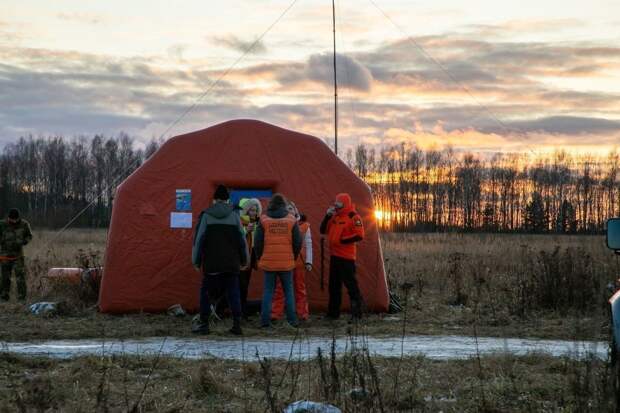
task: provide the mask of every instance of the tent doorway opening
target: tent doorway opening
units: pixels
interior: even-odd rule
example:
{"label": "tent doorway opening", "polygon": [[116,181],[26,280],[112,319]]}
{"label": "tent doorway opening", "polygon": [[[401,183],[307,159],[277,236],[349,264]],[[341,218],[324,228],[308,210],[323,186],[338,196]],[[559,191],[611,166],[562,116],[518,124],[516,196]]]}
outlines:
{"label": "tent doorway opening", "polygon": [[241,199],[248,198],[256,198],[260,200],[263,204],[271,198],[273,194],[273,190],[269,188],[256,189],[254,188],[249,189],[243,188],[236,188],[231,190],[230,195],[230,200],[233,205],[238,205]]}

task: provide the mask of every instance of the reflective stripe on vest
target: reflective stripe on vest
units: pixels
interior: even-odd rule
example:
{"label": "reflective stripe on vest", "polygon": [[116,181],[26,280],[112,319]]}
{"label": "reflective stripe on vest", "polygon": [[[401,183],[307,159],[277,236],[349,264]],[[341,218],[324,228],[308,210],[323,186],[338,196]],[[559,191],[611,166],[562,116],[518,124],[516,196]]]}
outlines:
{"label": "reflective stripe on vest", "polygon": [[260,269],[268,271],[288,271],[294,269],[295,265],[293,250],[292,231],[296,221],[294,217],[289,215],[283,218],[272,218],[265,216],[261,216],[261,224],[263,228],[264,236],[264,242],[263,253],[259,261],[258,265]]}

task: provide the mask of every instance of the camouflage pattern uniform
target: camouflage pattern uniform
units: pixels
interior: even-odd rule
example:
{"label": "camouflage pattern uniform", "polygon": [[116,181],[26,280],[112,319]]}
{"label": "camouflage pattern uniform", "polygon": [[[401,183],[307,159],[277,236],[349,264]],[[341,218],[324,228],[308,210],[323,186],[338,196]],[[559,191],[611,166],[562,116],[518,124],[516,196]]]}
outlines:
{"label": "camouflage pattern uniform", "polygon": [[16,278],[18,299],[25,300],[27,295],[25,263],[23,251],[23,247],[31,241],[32,237],[32,233],[29,223],[22,219],[15,223],[9,223],[8,220],[0,220],[0,300],[9,301],[11,282],[11,274],[14,269]]}

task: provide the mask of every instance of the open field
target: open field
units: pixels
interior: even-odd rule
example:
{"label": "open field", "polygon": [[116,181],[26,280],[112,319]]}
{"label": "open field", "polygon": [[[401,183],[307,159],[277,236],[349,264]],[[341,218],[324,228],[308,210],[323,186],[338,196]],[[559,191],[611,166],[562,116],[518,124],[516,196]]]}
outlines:
{"label": "open field", "polygon": [[[386,268],[392,288],[406,307],[406,312],[393,315],[369,315],[365,320],[366,334],[373,335],[429,334],[453,334],[508,337],[528,337],[574,339],[607,339],[608,331],[606,300],[611,294],[609,284],[614,282],[618,263],[612,253],[605,248],[603,236],[505,235],[465,234],[384,234],[383,241]],[[0,305],[0,322],[3,327],[2,339],[9,341],[40,339],[109,337],[189,336],[190,317],[175,318],[165,315],[139,314],[116,316],[100,314],[96,311],[94,297],[65,290],[49,290],[40,280],[50,266],[77,266],[86,259],[91,265],[101,263],[105,248],[105,230],[71,230],[57,237],[51,232],[35,232],[35,240],[27,249],[28,259],[30,294],[28,302],[50,299],[65,299],[70,305],[66,315],[48,318],[31,315],[23,304],[13,302]],[[318,315],[307,323],[308,334],[331,336],[332,330],[345,335],[348,327],[345,320],[332,324],[320,321]],[[263,335],[256,318],[243,326],[246,335]],[[225,335],[229,324],[226,320],[215,328],[214,335]],[[273,331],[278,335],[291,335],[295,333],[283,325]]]}
{"label": "open field", "polygon": [[459,412],[541,411],[592,412],[613,411],[613,394],[606,363],[590,360],[577,361],[534,354],[521,357],[493,356],[454,361],[434,361],[422,357],[408,358],[371,358],[362,351],[332,360],[329,354],[304,362],[293,360],[259,360],[248,354],[249,362],[224,361],[215,359],[189,360],[155,356],[145,357],[136,356],[86,357],[70,360],[58,360],[46,358],[24,358],[0,352],[0,411],[47,411],[104,412],[108,411],[209,412],[279,412],[289,403],[299,400],[329,401],[346,412],[430,411]]}

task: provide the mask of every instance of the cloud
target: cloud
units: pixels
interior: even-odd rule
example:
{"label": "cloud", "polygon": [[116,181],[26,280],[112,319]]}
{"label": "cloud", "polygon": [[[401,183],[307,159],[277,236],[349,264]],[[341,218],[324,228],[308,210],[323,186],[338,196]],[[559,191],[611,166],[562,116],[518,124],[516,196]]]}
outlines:
{"label": "cloud", "polygon": [[506,37],[522,33],[544,33],[549,32],[556,33],[559,31],[576,27],[582,27],[589,23],[582,20],[569,18],[563,19],[524,20],[511,20],[498,24],[473,24],[464,26],[466,33],[472,36],[486,38],[493,37]]}
{"label": "cloud", "polygon": [[92,13],[81,13],[75,12],[73,13],[61,13],[57,14],[57,18],[64,21],[73,22],[92,25],[97,25],[104,24],[107,20],[104,16]]}
{"label": "cloud", "polygon": [[594,134],[615,133],[620,132],[620,121],[607,119],[586,117],[566,116],[553,116],[541,118],[517,121],[508,122],[509,126],[524,132],[539,132],[551,134],[577,135],[588,134]]}
{"label": "cloud", "polygon": [[[305,81],[312,81],[333,88],[334,82],[334,77],[333,54],[327,53],[311,55],[304,65],[280,65],[276,67],[273,66],[268,69],[276,70],[276,78],[282,84],[290,87]],[[373,81],[373,77],[369,69],[354,58],[343,54],[337,54],[336,59],[338,78],[338,85],[361,91],[367,92],[371,90]]]}
{"label": "cloud", "polygon": [[181,61],[183,60],[183,57],[188,48],[189,47],[185,44],[175,44],[169,47],[168,47],[166,51],[168,56],[171,58]]}
{"label": "cloud", "polygon": [[[416,42],[442,64],[440,68],[406,38],[381,44],[369,43],[337,55],[338,81],[342,87],[340,95],[340,133],[344,143],[360,141],[386,143],[402,140],[428,145],[443,145],[482,150],[523,150],[525,145],[609,145],[620,138],[620,90],[590,89],[589,81],[600,82],[620,67],[620,50],[610,42],[512,42],[501,36],[482,37],[475,33],[485,28],[473,28],[468,32],[416,37]],[[170,133],[176,134],[202,128],[214,123],[236,118],[256,118],[323,137],[332,136],[333,108],[333,65],[331,53],[320,53],[289,60],[270,59],[264,44],[259,41],[257,49],[267,55],[247,60],[228,72],[208,59],[191,57],[183,43],[174,44],[157,56],[120,57],[72,51],[0,46],[0,145],[25,133],[93,134],[98,132],[114,134],[122,130],[145,138],[160,134],[223,74],[228,74]],[[211,39],[229,49],[246,50],[251,43],[231,35]]]}
{"label": "cloud", "polygon": [[[372,83],[372,75],[366,67],[352,57],[341,54],[336,54],[336,62],[338,77],[338,81],[340,85],[363,91],[370,91]],[[333,64],[333,55],[326,53],[311,55],[307,63],[306,72],[308,78],[317,82],[332,86],[334,81]]]}
{"label": "cloud", "polygon": [[512,42],[494,41],[482,38],[472,38],[456,33],[419,37],[412,40],[404,39],[388,43],[373,51],[357,53],[351,55],[368,68],[377,80],[402,86],[409,85],[419,87],[426,84],[434,85],[439,90],[461,88],[460,83],[468,87],[494,87],[506,90],[519,88],[536,83],[542,88],[547,78],[557,77],[566,78],[584,78],[612,73],[620,69],[620,48],[593,42],[560,43],[524,42]]}
{"label": "cloud", "polygon": [[[189,70],[162,69],[159,65],[146,59],[113,59],[105,56],[73,55],[71,59],[66,59],[68,54],[38,50],[22,54],[20,64],[11,65],[0,63],[0,121],[0,145],[25,134],[64,134],[68,135],[102,133],[113,134],[123,131],[139,133],[152,121],[172,122],[204,92],[203,84],[210,84],[211,80],[206,74]],[[236,101],[244,95],[228,82],[222,81],[209,94],[208,99],[219,102]],[[171,102],[165,106],[161,102]]]}
{"label": "cloud", "polygon": [[224,36],[215,36],[211,38],[211,42],[223,47],[231,49],[240,52],[252,54],[265,54],[268,50],[265,44],[262,40],[243,40],[232,34]]}

